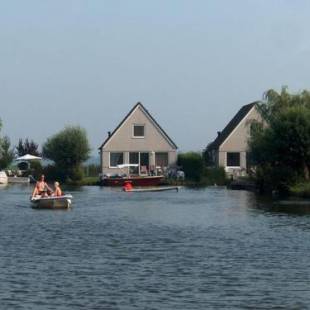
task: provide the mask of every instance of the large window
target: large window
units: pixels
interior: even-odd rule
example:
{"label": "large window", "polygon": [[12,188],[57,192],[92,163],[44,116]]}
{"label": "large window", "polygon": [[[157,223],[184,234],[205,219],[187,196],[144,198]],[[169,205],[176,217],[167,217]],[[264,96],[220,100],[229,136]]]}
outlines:
{"label": "large window", "polygon": [[124,163],[124,156],[122,152],[111,152],[110,155],[110,167],[118,167],[116,166],[120,165]]}
{"label": "large window", "polygon": [[136,123],[133,127],[133,136],[136,138],[143,138],[145,133],[145,130],[144,125],[136,125]]}
{"label": "large window", "polygon": [[155,154],[155,163],[156,167],[168,167],[168,153],[164,152],[160,152]]}
{"label": "large window", "polygon": [[240,167],[240,153],[238,152],[227,152],[227,167]]}

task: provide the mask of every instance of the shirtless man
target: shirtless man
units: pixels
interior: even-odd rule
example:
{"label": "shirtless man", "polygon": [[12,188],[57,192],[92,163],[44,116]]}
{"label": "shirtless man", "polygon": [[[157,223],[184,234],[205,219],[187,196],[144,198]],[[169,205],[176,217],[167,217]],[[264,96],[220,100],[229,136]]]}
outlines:
{"label": "shirtless man", "polygon": [[45,181],[45,176],[43,175],[41,175],[40,180],[37,182],[32,194],[32,197],[34,197],[38,195],[42,195],[40,196],[45,197],[47,195],[47,191],[52,192],[51,188],[49,187]]}

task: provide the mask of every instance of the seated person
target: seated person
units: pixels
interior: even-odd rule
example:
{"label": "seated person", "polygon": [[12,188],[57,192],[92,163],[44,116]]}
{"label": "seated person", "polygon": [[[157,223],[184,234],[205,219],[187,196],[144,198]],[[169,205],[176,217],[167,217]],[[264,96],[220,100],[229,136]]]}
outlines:
{"label": "seated person", "polygon": [[54,196],[58,197],[63,195],[62,190],[61,190],[59,182],[55,182],[54,185],[55,189],[53,193],[53,197]]}
{"label": "seated person", "polygon": [[45,176],[43,175],[41,175],[40,180],[37,182],[32,194],[32,197],[39,195],[42,197],[44,197],[48,196],[49,191],[51,193],[52,191],[50,187],[49,187],[45,181]]}

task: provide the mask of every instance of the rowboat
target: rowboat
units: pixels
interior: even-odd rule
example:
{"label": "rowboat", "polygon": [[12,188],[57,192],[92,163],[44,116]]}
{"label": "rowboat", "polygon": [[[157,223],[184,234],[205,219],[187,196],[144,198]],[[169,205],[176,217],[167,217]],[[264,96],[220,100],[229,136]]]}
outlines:
{"label": "rowboat", "polygon": [[179,191],[179,187],[175,186],[170,186],[168,187],[159,187],[141,188],[133,188],[129,190],[123,190],[126,192],[157,192],[170,191],[174,191],[174,190],[178,192]]}
{"label": "rowboat", "polygon": [[39,209],[67,209],[71,207],[72,199],[72,195],[68,194],[66,195],[56,197],[50,196],[52,197],[43,197],[39,196],[31,198],[32,208]]}

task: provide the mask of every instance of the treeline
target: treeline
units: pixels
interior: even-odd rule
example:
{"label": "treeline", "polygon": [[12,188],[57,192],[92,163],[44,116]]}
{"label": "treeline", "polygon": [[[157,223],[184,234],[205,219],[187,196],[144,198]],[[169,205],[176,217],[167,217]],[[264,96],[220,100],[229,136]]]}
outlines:
{"label": "treeline", "polygon": [[[49,180],[58,180],[68,182],[78,182],[84,177],[84,168],[82,164],[89,158],[90,152],[90,147],[86,132],[84,129],[78,126],[69,126],[56,134],[48,138],[42,147],[42,152],[39,151],[39,145],[32,140],[26,139],[24,140],[20,139],[16,147],[11,147],[10,139],[6,136],[2,138],[0,134],[0,170],[8,169],[16,156],[22,156],[28,154],[36,156],[42,156],[46,159],[50,160],[50,164],[44,167],[43,167],[39,161],[30,161],[30,168],[27,163],[20,163],[18,168],[23,170],[28,169],[27,173],[31,173],[34,177],[38,177],[41,174],[45,174]],[[0,131],[2,127],[2,123],[0,121]]]}

